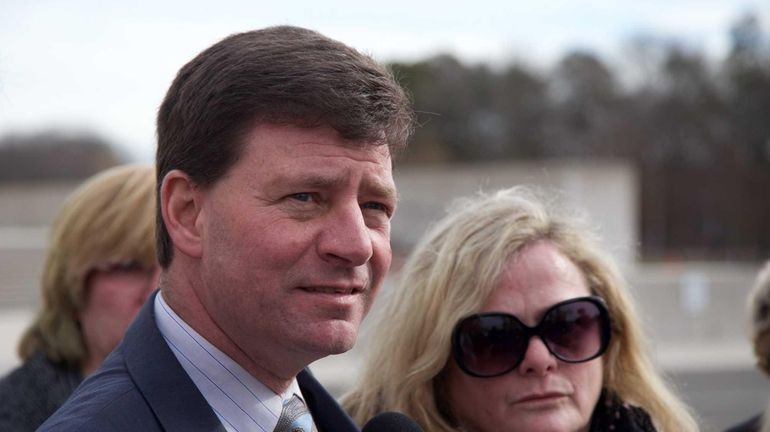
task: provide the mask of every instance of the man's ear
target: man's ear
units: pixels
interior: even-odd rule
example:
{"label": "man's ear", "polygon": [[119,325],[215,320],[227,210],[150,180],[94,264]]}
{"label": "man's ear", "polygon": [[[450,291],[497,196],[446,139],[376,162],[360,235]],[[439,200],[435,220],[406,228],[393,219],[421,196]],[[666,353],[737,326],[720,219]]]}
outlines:
{"label": "man's ear", "polygon": [[202,236],[198,225],[201,209],[201,191],[187,174],[179,170],[171,170],[164,176],[160,190],[160,201],[162,216],[168,233],[176,250],[191,257],[200,258],[202,254]]}

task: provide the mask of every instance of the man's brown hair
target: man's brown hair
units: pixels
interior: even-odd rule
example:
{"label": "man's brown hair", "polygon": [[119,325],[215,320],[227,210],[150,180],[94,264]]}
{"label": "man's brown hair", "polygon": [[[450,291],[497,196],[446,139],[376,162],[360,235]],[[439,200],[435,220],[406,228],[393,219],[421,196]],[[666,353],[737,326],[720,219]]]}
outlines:
{"label": "man's brown hair", "polygon": [[[356,141],[387,144],[393,156],[404,146],[413,129],[413,114],[408,97],[389,72],[370,57],[314,31],[290,26],[279,26],[232,35],[205,50],[182,68],[169,89],[159,111],[157,121],[157,180],[159,189],[165,175],[174,168],[183,171],[199,186],[211,185],[224,175],[241,155],[245,135],[258,124],[290,124],[304,127],[329,126],[336,130],[343,138]],[[167,267],[172,259],[172,245],[158,206],[157,217],[157,256],[162,267]]]}

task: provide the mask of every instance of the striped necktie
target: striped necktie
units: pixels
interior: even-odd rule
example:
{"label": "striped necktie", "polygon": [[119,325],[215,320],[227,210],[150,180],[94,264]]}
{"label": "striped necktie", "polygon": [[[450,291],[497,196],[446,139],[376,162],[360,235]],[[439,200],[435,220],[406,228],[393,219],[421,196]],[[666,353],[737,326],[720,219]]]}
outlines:
{"label": "striped necktie", "polygon": [[317,432],[313,422],[312,417],[302,400],[295,394],[289,399],[284,401],[282,411],[276,426],[273,432]]}

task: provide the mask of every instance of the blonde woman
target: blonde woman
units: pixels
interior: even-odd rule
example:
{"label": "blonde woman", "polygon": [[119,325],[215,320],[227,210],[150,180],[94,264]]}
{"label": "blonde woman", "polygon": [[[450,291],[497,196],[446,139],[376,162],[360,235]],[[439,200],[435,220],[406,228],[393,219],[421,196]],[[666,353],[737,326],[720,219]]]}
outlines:
{"label": "blonde woman", "polygon": [[600,252],[589,230],[527,188],[514,188],[461,201],[425,235],[405,265],[400,285],[392,292],[371,340],[372,348],[355,387],[342,402],[359,424],[381,411],[400,411],[415,419],[427,431],[559,431],[650,430],[684,432],[698,430],[695,421],[651,364],[628,291],[612,262]]}
{"label": "blonde woman", "polygon": [[49,247],[43,271],[41,308],[20,341],[19,352],[23,364],[0,380],[0,430],[33,431],[64,402],[83,378],[95,370],[121,339],[125,330],[149,294],[156,288],[158,271],[154,247],[155,217],[155,173],[152,165],[137,164],[112,168],[89,179],[70,195],[58,213],[52,227]]}

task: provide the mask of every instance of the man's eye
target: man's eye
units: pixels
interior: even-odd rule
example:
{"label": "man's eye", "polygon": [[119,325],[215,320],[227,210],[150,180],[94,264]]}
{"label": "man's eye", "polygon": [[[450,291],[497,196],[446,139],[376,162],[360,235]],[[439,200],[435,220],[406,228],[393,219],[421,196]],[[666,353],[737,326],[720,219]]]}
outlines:
{"label": "man's eye", "polygon": [[377,202],[369,202],[362,204],[362,208],[367,209],[375,210],[384,212],[386,215],[390,216],[391,212],[389,207],[387,205]]}
{"label": "man's eye", "polygon": [[308,193],[304,192],[302,193],[297,193],[290,195],[290,198],[298,201],[305,202],[309,202],[313,200],[313,197],[311,193]]}

